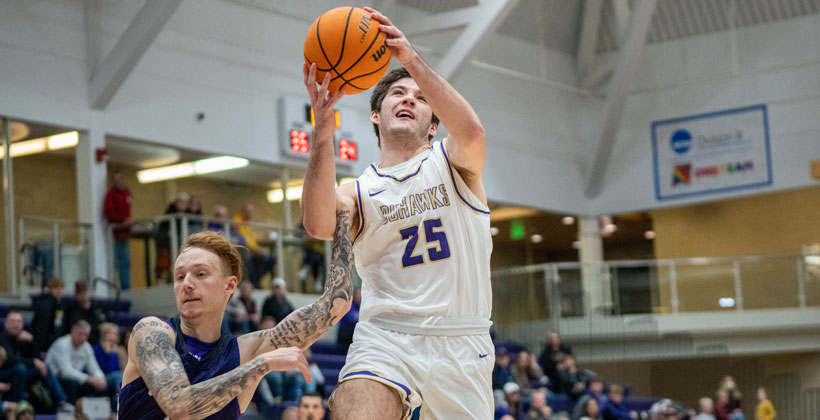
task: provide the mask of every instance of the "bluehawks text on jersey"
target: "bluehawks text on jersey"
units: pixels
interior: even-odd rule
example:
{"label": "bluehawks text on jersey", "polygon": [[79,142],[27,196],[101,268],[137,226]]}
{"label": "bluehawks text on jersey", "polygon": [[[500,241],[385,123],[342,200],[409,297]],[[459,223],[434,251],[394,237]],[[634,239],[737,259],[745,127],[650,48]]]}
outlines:
{"label": "bluehawks text on jersey", "polygon": [[[409,194],[403,198],[399,203],[390,205],[381,205],[380,209],[383,221],[382,225],[400,220],[420,214],[426,211],[435,209],[442,207],[450,206],[450,201],[444,183],[433,187],[424,189],[423,193],[415,194]],[[439,199],[439,192],[442,197]]]}

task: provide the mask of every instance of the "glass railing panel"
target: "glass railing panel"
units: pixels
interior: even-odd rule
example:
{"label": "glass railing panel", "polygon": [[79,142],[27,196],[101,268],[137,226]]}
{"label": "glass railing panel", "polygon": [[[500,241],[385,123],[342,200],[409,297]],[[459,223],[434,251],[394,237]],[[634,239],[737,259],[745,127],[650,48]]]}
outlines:
{"label": "glass railing panel", "polygon": [[20,260],[18,285],[22,293],[40,291],[51,277],[60,277],[66,285],[67,290],[72,290],[77,279],[91,280],[91,251],[90,226],[73,221],[33,216],[20,216],[18,220],[17,250]]}
{"label": "glass railing panel", "polygon": [[656,293],[657,269],[655,265],[643,264],[621,266],[611,265],[607,268],[610,278],[613,314],[618,315],[652,313],[654,297]]}
{"label": "glass railing panel", "polygon": [[677,292],[679,303],[679,312],[723,311],[736,309],[735,294],[735,280],[732,262],[711,262],[706,260],[702,263],[689,261],[675,265]]}
{"label": "glass railing panel", "polygon": [[93,279],[91,267],[90,228],[81,226],[69,224],[60,224],[59,229],[60,255],[60,276],[67,285],[75,283],[79,279],[83,279],[90,288],[93,283]]}
{"label": "glass railing panel", "polygon": [[768,257],[762,258],[738,259],[738,264],[741,283],[741,290],[744,310],[785,308],[794,308],[799,307],[799,268],[800,259],[792,257]]}
{"label": "glass railing panel", "polygon": [[586,301],[582,283],[581,268],[565,268],[558,270],[558,276],[560,280],[557,288],[559,295],[560,313],[562,317],[583,317],[585,314],[585,309],[589,306]]}
{"label": "glass railing panel", "polygon": [[820,255],[809,255],[802,258],[804,262],[803,267],[803,293],[806,307],[820,307]]}

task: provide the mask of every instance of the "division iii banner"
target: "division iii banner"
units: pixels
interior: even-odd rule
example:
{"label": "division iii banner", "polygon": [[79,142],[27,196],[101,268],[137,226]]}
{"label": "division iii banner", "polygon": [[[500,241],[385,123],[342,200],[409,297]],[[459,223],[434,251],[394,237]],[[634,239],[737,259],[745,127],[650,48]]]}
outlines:
{"label": "division iii banner", "polygon": [[652,140],[656,197],[659,201],[696,195],[717,193],[746,188],[756,188],[772,184],[772,178],[767,113],[765,104],[748,107],[661,121],[652,122]]}

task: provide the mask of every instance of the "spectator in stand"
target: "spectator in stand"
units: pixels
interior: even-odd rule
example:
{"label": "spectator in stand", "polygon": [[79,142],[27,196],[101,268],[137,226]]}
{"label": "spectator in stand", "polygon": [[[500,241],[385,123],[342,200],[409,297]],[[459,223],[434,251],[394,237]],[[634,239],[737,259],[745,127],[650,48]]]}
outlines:
{"label": "spectator in stand", "polygon": [[539,385],[538,383],[544,376],[543,372],[535,359],[535,357],[525,350],[521,350],[516,358],[515,362],[511,366],[510,370],[515,382],[519,385],[522,398],[525,404],[529,404],[533,390],[533,384]]}
{"label": "spectator in stand", "polygon": [[33,305],[34,315],[31,327],[35,345],[38,350],[47,349],[55,339],[59,337],[63,331],[62,327],[64,314],[62,303],[62,297],[64,284],[59,278],[51,278],[47,285],[47,293],[44,293]]}
{"label": "spectator in stand", "polygon": [[7,419],[24,420],[35,420],[35,411],[33,406],[27,400],[23,400],[16,404],[16,408],[13,413],[13,416],[6,416]]}
{"label": "spectator in stand", "polygon": [[[323,250],[324,244],[320,241],[312,238],[304,232],[304,227],[300,224],[300,229],[303,241],[302,247],[303,255],[302,264],[299,271],[299,276],[303,292],[310,293],[311,291],[320,292],[322,287],[320,274],[323,274],[325,270],[324,255]],[[313,288],[310,287],[308,281],[308,271],[312,276]]]}
{"label": "spectator in stand", "polygon": [[587,398],[582,407],[581,415],[578,420],[601,420],[600,406],[595,398]]}
{"label": "spectator in stand", "polygon": [[33,341],[33,335],[23,330],[24,324],[22,314],[16,311],[12,311],[7,314],[4,324],[4,330],[0,335],[0,345],[6,350],[8,366],[21,365],[25,367],[25,372],[22,376],[25,389],[29,389],[33,384],[39,380],[43,381],[48,388],[49,398],[60,407],[67,402],[67,398],[57,378],[50,372],[45,363],[39,359],[40,353]]}
{"label": "spectator in stand", "polygon": [[292,303],[286,298],[286,284],[283,278],[275,278],[272,284],[272,295],[264,301],[262,311],[262,317],[271,316],[277,324],[281,321],[294,310]]}
{"label": "spectator in stand", "polygon": [[299,420],[320,420],[324,418],[325,412],[322,397],[316,393],[304,393],[299,400],[298,417]]}
{"label": "spectator in stand", "polygon": [[17,402],[22,399],[25,383],[25,375],[26,371],[25,366],[20,363],[12,365],[8,364],[6,348],[0,346],[0,394],[2,394],[2,400]]}
{"label": "spectator in stand", "polygon": [[[157,254],[157,261],[156,266],[157,276],[161,278],[168,278],[170,272],[171,262],[170,254],[171,240],[171,224],[167,220],[160,223],[156,240]],[[190,196],[182,191],[174,202],[170,203],[164,214],[173,217],[176,221],[176,229],[177,245],[184,244],[185,239],[181,237],[181,219],[176,215],[187,212],[190,199]]]}
{"label": "spectator in stand", "polygon": [[609,397],[601,412],[603,420],[634,420],[638,418],[637,412],[628,410],[628,409],[623,402],[624,392],[623,387],[617,384],[610,385],[609,393]]}
{"label": "spectator in stand", "polygon": [[505,414],[511,415],[514,419],[521,419],[523,412],[523,403],[521,399],[520,389],[515,382],[509,382],[503,386],[503,390],[505,397],[505,406],[506,410]]}
{"label": "spectator in stand", "polygon": [[714,413],[714,404],[712,399],[708,397],[704,397],[699,399],[699,412],[695,420],[716,420]]}
{"label": "spectator in stand", "polygon": [[547,403],[547,391],[543,390],[537,390],[532,393],[530,407],[525,417],[526,420],[550,420],[552,416],[552,409]]}
{"label": "spectator in stand", "polygon": [[574,407],[572,414],[572,419],[577,420],[581,417],[588,400],[592,399],[596,400],[596,406],[599,411],[606,401],[606,397],[603,392],[603,380],[598,376],[593,376],[590,380],[587,386],[586,392],[579,398]]}
{"label": "spectator in stand", "polygon": [[122,380],[122,375],[124,367],[124,363],[127,359],[127,354],[123,348],[119,344],[119,330],[118,326],[112,323],[103,323],[99,325],[99,332],[100,338],[99,343],[92,346],[96,361],[104,374],[106,381],[109,390],[116,390]]}
{"label": "spectator in stand", "polygon": [[[225,223],[228,223],[228,213],[227,208],[223,205],[215,205],[212,216],[214,220],[210,221],[207,227],[209,231],[213,231],[222,234],[224,237],[225,227]],[[232,223],[229,223],[230,242],[235,246],[244,247],[248,247],[244,237],[236,228]],[[243,259],[243,266],[244,266],[251,261]]]}
{"label": "spectator in stand", "polygon": [[[255,288],[260,288],[260,279],[267,273],[273,274],[274,267],[276,262],[276,256],[271,254],[267,248],[258,246],[259,233],[250,226],[244,224],[237,226],[237,230],[243,235],[247,243],[247,246],[250,251],[250,258],[252,263],[248,268],[249,280],[253,283]],[[236,222],[247,223],[252,221],[254,208],[252,204],[246,203],[238,214],[234,215],[233,220]]]}
{"label": "spectator in stand", "polygon": [[545,374],[549,377],[551,383],[558,384],[559,380],[558,364],[562,362],[567,355],[572,355],[572,351],[571,347],[563,343],[559,335],[556,331],[551,331],[548,336],[547,341],[540,357],[540,362]]}
{"label": "spectator in stand", "polygon": [[257,310],[256,302],[252,295],[253,290],[253,284],[247,281],[243,281],[240,286],[239,300],[243,305],[248,316],[250,330],[255,331],[259,329],[260,318],[259,313]]}
{"label": "spectator in stand", "polygon": [[106,195],[104,205],[104,214],[106,221],[112,226],[114,242],[113,246],[115,266],[118,271],[121,290],[130,290],[130,247],[129,243],[131,232],[131,209],[132,199],[130,189],[125,185],[123,173],[115,171],[112,177],[112,185]]}
{"label": "spectator in stand", "polygon": [[93,350],[88,343],[88,337],[91,331],[90,325],[85,321],[81,320],[71,328],[71,333],[56,340],[48,350],[45,361],[49,369],[55,373],[67,396],[70,403],[75,403],[77,398],[88,395],[104,395],[107,387],[105,376],[96,361]]}
{"label": "spectator in stand", "polygon": [[559,376],[558,389],[560,393],[568,394],[573,401],[577,401],[584,393],[586,388],[586,384],[584,380],[584,376],[579,372],[575,363],[574,355],[566,355],[563,360],[559,365]]}
{"label": "spectator in stand", "polygon": [[504,347],[500,347],[496,349],[495,362],[492,373],[492,385],[496,406],[504,404],[505,397],[503,389],[506,384],[511,382],[515,382],[510,370],[510,358],[507,349]]}
{"label": "spectator in stand", "polygon": [[726,375],[722,380],[719,389],[726,392],[728,397],[727,406],[728,420],[745,420],[745,416],[741,409],[741,394],[737,387],[734,377]]}
{"label": "spectator in stand", "polygon": [[299,420],[299,407],[297,406],[292,406],[287,408],[282,412],[281,416],[281,420]]}
{"label": "spectator in stand", "polygon": [[240,301],[238,296],[234,296],[230,298],[226,307],[226,314],[225,319],[227,319],[229,331],[233,334],[246,334],[251,331],[249,317],[247,310],[243,303]]}
{"label": "spectator in stand", "polygon": [[729,396],[728,392],[719,389],[716,393],[715,410],[715,416],[716,420],[729,420],[729,415],[730,411],[729,406]]}
{"label": "spectator in stand", "polygon": [[203,231],[203,222],[201,219],[203,213],[201,200],[196,196],[191,195],[186,213],[194,217],[188,219],[188,227],[187,232],[189,236]]}
{"label": "spectator in stand", "polygon": [[69,334],[71,327],[81,320],[86,321],[91,327],[92,331],[88,341],[92,345],[97,343],[99,340],[98,330],[100,323],[105,321],[105,315],[101,308],[91,301],[90,293],[84,281],[81,279],[75,283],[75,300],[65,311],[64,327],[63,334]]}
{"label": "spectator in stand", "polygon": [[758,404],[757,404],[755,412],[755,420],[774,420],[776,417],[776,412],[771,401],[768,399],[766,389],[760,386],[757,391]]}
{"label": "spectator in stand", "polygon": [[339,344],[349,347],[352,342],[355,327],[358,322],[361,303],[361,288],[356,288],[353,295],[351,308],[338,323],[338,331],[337,340]]}

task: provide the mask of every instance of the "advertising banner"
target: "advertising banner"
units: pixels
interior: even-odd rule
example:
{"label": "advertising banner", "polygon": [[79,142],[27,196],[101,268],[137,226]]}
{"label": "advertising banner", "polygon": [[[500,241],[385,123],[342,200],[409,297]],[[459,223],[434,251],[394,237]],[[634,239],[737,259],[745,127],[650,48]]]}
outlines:
{"label": "advertising banner", "polygon": [[747,188],[756,188],[772,185],[772,177],[767,112],[765,104],[742,108],[653,122],[651,127],[654,167],[655,190],[657,200],[667,200],[705,194],[712,194]]}

